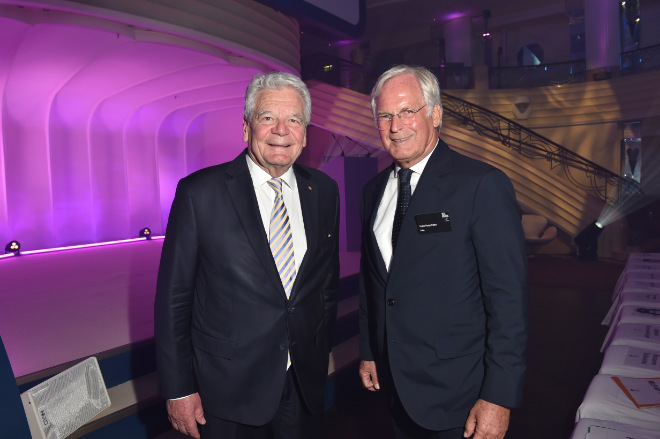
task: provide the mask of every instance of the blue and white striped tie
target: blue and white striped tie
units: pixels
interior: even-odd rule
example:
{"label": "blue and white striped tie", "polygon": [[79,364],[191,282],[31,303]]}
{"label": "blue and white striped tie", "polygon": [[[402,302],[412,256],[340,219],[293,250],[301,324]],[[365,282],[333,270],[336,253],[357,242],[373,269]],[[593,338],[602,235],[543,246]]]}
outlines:
{"label": "blue and white striped tie", "polygon": [[269,243],[287,298],[289,297],[296,277],[296,273],[292,235],[287,211],[282,194],[282,182],[281,178],[272,178],[268,182],[275,192],[275,198],[270,218],[269,237]]}
{"label": "blue and white striped tie", "polygon": [[[269,237],[269,243],[287,298],[289,298],[296,275],[292,235],[287,210],[283,200],[282,189],[282,182],[281,178],[272,178],[268,182],[275,192],[275,198],[270,218]],[[287,371],[291,363],[290,356],[290,352],[288,352],[287,361]]]}

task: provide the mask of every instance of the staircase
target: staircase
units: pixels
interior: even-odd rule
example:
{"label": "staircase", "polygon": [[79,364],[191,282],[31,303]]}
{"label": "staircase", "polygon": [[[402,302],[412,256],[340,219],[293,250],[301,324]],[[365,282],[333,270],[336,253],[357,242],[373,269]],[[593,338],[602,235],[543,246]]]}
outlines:
{"label": "staircase", "polygon": [[[499,168],[509,176],[516,190],[518,200],[524,210],[542,215],[570,236],[574,236],[598,217],[606,203],[625,184],[618,175],[548,140],[554,148],[548,153],[529,154],[530,145],[538,145],[538,139],[547,139],[502,116],[449,95],[443,95],[443,124],[440,136],[451,148],[463,154],[489,163]],[[347,136],[374,147],[380,147],[380,139],[372,118],[370,98],[360,93],[316,81],[308,81],[313,104],[311,124],[329,131]],[[497,124],[507,121],[518,130],[493,130],[493,122],[485,123],[484,119],[497,120]],[[386,156],[379,158],[379,170],[391,163],[391,159]],[[569,160],[569,173],[559,160]],[[520,129],[526,130],[525,136],[521,136]],[[529,145],[525,146],[526,139],[532,139]],[[576,170],[579,178],[573,178]],[[588,174],[582,180],[580,174]],[[462,111],[459,106],[465,107]]]}

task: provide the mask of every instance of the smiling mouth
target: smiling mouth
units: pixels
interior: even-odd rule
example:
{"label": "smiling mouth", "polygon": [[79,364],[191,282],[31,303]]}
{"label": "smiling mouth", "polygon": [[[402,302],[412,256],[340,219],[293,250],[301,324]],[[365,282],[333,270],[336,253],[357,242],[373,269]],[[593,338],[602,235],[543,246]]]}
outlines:
{"label": "smiling mouth", "polygon": [[397,143],[405,141],[413,137],[412,136],[412,135],[404,138],[398,139],[391,139],[391,141]]}

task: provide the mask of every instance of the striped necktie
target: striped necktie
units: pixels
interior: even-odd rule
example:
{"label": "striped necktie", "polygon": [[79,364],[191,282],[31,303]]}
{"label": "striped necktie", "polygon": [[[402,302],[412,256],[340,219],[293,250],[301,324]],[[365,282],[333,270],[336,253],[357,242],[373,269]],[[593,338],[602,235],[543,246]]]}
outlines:
{"label": "striped necktie", "polygon": [[283,200],[282,189],[282,178],[272,178],[267,182],[275,192],[275,198],[270,218],[269,237],[270,248],[280,276],[287,298],[289,297],[296,277],[296,273],[292,235],[287,210]]}

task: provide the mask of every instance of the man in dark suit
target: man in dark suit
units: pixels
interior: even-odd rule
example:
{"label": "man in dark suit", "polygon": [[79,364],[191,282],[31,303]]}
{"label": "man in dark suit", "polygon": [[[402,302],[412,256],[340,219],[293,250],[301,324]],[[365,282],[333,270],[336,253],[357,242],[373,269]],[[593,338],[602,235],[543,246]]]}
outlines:
{"label": "man in dark suit", "polygon": [[438,80],[429,70],[419,67],[397,66],[382,74],[372,92],[372,108],[383,145],[395,162],[364,187],[362,201],[363,231],[360,298],[360,375],[364,386],[370,391],[388,387],[392,397],[391,407],[396,438],[454,438],[496,439],[504,437],[508,424],[510,408],[521,403],[527,332],[527,267],[520,211],[511,182],[501,170],[451,151],[438,136],[442,115]]}
{"label": "man in dark suit", "polygon": [[339,205],[337,184],[322,172],[294,164],[306,143],[306,128],[311,116],[311,97],[305,85],[298,77],[285,73],[257,74],[246,90],[243,135],[248,148],[233,161],[194,172],[179,182],[171,210],[160,264],[155,305],[155,331],[160,392],[167,400],[168,413],[174,428],[197,439],[199,423],[202,437],[210,439],[253,438],[315,438],[318,432],[318,419],[323,407],[332,329],[336,315],[336,292],[339,266],[338,249]]}

